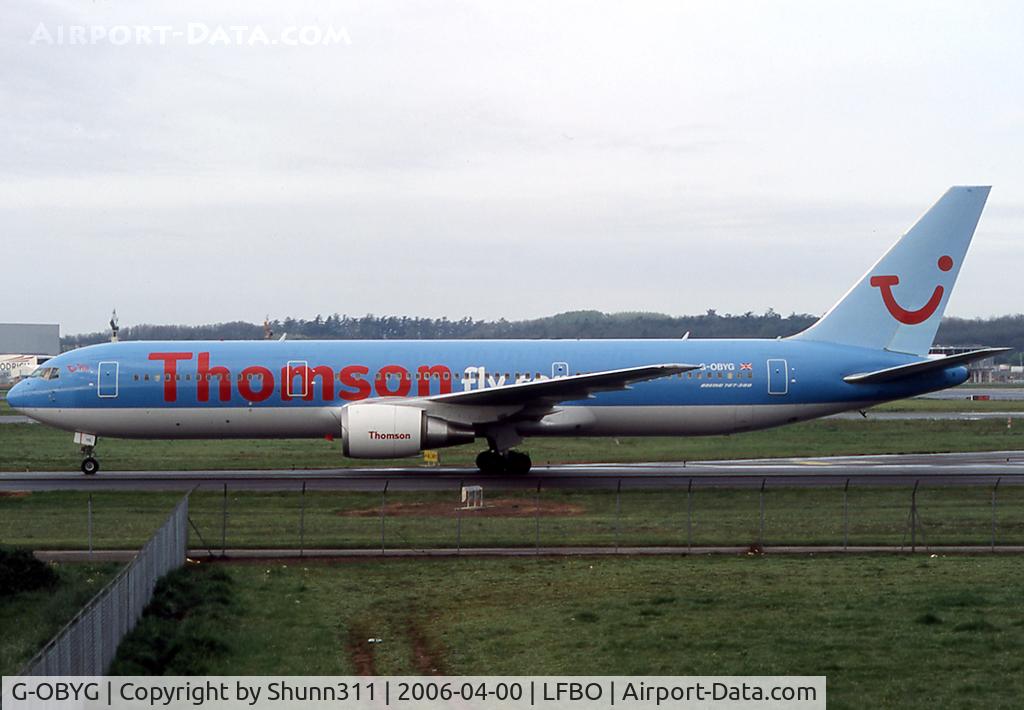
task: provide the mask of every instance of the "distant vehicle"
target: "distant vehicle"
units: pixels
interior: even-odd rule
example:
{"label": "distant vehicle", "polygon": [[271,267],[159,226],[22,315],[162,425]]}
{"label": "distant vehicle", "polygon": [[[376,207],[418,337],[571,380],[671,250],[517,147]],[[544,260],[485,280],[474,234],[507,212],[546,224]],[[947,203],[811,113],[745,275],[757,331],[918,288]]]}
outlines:
{"label": "distant vehicle", "polygon": [[528,454],[514,449],[528,436],[689,436],[742,432],[802,421],[955,386],[969,378],[966,364],[1007,349],[988,348],[936,358],[927,355],[990,190],[986,187],[953,187],[815,324],[797,335],[781,339],[469,341],[234,341],[118,342],[91,346],[55,357],[7,394],[11,407],[41,422],[74,432],[83,453],[82,472],[93,475],[100,467],[93,453],[97,437],[166,438],[340,437],[343,455],[363,459],[396,458],[485,438],[488,447],[476,459],[481,471],[524,473],[532,466]]}

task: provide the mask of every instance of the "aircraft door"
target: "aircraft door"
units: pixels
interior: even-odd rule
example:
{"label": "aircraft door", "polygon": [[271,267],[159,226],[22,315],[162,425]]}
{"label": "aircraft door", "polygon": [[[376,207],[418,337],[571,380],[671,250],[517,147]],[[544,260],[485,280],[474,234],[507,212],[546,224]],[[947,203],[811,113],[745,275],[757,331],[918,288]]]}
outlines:
{"label": "aircraft door", "polygon": [[286,365],[285,393],[288,397],[297,398],[303,398],[307,396],[310,381],[308,361],[302,360],[289,360]]}
{"label": "aircraft door", "polygon": [[786,395],[788,392],[788,382],[789,378],[787,362],[785,359],[767,359],[768,379],[768,394],[773,395]]}
{"label": "aircraft door", "polygon": [[564,377],[569,375],[569,365],[565,362],[553,362],[551,370],[552,378]]}
{"label": "aircraft door", "polygon": [[97,387],[97,393],[100,398],[116,398],[118,394],[119,363],[114,361],[99,362],[98,368]]}

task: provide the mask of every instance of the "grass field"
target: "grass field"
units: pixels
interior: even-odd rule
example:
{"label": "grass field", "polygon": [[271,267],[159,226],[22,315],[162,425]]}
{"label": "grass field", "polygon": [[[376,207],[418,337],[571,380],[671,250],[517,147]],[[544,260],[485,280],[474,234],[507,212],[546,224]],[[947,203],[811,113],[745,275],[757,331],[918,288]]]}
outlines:
{"label": "grass field", "polygon": [[119,564],[60,564],[55,566],[59,576],[59,582],[56,588],[22,593],[9,597],[0,597],[0,675],[13,675],[117,573]]}
{"label": "grass field", "polygon": [[[522,448],[530,452],[535,463],[665,461],[884,453],[904,453],[1024,449],[1024,424],[1008,429],[1004,420],[886,421],[870,420],[820,420],[763,431],[725,436],[682,438],[602,438],[528,439]],[[176,441],[101,439],[96,451],[104,470],[156,470],[336,468],[351,466],[393,466],[393,461],[348,460],[341,455],[339,443],[319,439]],[[81,457],[69,433],[36,424],[7,424],[0,426],[0,471],[78,470]],[[443,464],[471,465],[482,444],[444,449],[439,453]]]}
{"label": "grass field", "polygon": [[[420,548],[549,545],[752,545],[761,543],[759,491],[694,487],[688,531],[686,491],[630,490],[626,482],[617,508],[615,491],[542,490],[539,515],[534,491],[487,489],[488,510],[460,514],[456,509],[459,492],[388,492],[385,506],[384,543],[387,548]],[[228,492],[226,527],[221,492],[197,492],[192,498],[190,515],[201,534],[191,533],[190,546],[220,552],[222,542],[229,548],[379,548],[381,544],[380,493],[308,492],[305,503],[304,538],[300,538],[301,495],[293,493]],[[40,549],[82,549],[88,546],[87,494],[83,492],[49,492],[0,497],[0,541]],[[764,545],[797,544],[840,545],[844,540],[843,495],[840,482],[836,487],[804,489],[766,489]],[[918,543],[988,545],[991,541],[991,490],[986,487],[930,487],[924,484],[918,494]],[[98,549],[139,547],[166,516],[180,494],[165,493],[98,492],[93,494],[93,545]],[[909,545],[908,521],[911,487],[877,488],[851,486],[848,498],[848,544]],[[1001,486],[997,510],[997,544],[1024,544],[1024,486]]]}
{"label": "grass field", "polygon": [[[996,557],[911,558],[907,557],[731,558],[460,560],[227,565],[241,597],[241,620],[219,630],[233,651],[210,671],[225,674],[345,674],[354,672],[488,674],[759,674],[827,675],[829,708],[1002,708],[1017,707],[1024,691],[1024,584],[1017,559]],[[383,643],[367,645],[367,638],[381,638]]]}

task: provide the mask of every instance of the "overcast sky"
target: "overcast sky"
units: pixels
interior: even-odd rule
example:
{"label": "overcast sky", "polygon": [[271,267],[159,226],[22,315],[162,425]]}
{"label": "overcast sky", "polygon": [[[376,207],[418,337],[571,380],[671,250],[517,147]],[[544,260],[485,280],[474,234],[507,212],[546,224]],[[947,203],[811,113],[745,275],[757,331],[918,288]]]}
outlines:
{"label": "overcast sky", "polygon": [[[413,2],[303,3],[165,3],[78,2],[4,3],[0,11],[0,233],[4,251],[0,321],[59,322],[64,334],[102,329],[115,306],[124,324],[213,322],[336,313],[520,319],[576,309],[678,313],[759,311],[822,313],[951,184],[993,184],[993,191],[947,314],[973,317],[1021,311],[1024,294],[1024,7],[1019,3],[783,3]],[[108,36],[71,44],[76,25]]]}

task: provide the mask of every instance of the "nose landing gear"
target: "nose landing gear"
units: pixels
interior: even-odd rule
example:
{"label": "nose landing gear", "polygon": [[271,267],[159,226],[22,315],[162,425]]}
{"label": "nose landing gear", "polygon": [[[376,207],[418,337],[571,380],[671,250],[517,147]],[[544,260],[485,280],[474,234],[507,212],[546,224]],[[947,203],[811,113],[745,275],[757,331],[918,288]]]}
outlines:
{"label": "nose landing gear", "polygon": [[84,475],[93,475],[99,471],[99,462],[95,458],[89,455],[82,461],[81,468]]}
{"label": "nose landing gear", "polygon": [[99,462],[93,455],[94,450],[97,439],[96,435],[80,432],[76,432],[74,436],[75,443],[80,445],[82,453],[84,457],[80,467],[83,474],[88,475],[95,475],[100,469]]}

